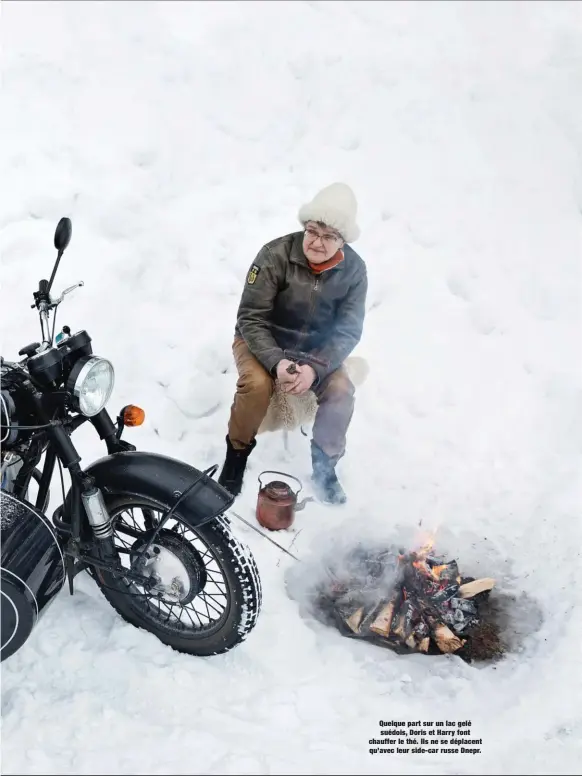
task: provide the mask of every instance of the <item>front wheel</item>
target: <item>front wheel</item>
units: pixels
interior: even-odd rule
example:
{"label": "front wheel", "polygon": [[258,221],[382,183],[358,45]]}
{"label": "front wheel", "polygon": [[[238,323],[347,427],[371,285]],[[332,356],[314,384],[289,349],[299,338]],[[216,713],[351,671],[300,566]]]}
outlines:
{"label": "front wheel", "polygon": [[[197,656],[210,656],[228,651],[244,640],[256,624],[262,601],[260,578],[253,556],[248,549],[233,536],[226,522],[219,518],[194,529],[178,508],[165,524],[137,570],[151,579],[149,590],[127,579],[96,568],[91,573],[106,599],[124,620],[137,627],[146,629],[175,650]],[[143,496],[103,494],[112,520],[115,550],[123,566],[127,568],[145,546],[167,508]]]}

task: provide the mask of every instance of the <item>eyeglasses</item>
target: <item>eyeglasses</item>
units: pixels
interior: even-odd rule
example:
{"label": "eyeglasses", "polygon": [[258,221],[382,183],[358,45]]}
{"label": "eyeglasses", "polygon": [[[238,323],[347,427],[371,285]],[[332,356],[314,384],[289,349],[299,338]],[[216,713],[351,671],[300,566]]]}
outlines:
{"label": "eyeglasses", "polygon": [[321,239],[325,245],[332,246],[337,243],[341,241],[341,236],[336,234],[327,233],[321,234],[311,227],[306,227],[304,231],[305,234],[311,243],[317,239]]}

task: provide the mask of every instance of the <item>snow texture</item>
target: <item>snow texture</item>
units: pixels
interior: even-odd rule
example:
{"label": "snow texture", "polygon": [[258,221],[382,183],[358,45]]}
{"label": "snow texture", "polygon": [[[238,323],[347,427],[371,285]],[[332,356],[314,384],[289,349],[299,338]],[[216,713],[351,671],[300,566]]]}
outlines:
{"label": "snow texture", "polygon": [[[223,656],[197,660],[177,653],[120,620],[86,575],[78,578],[74,598],[64,590],[21,651],[2,664],[2,772],[6,774],[364,774],[575,774],[582,763],[582,611],[580,586],[581,494],[582,4],[574,2],[359,2],[6,2],[1,4],[2,70],[1,254],[2,354],[9,359],[40,334],[31,294],[53,268],[53,230],[63,214],[73,219],[73,237],[57,275],[55,290],[85,281],[60,307],[57,324],[90,331],[95,352],[111,359],[117,372],[110,412],[131,401],[145,408],[146,424],[126,434],[134,444],[206,467],[223,461],[226,426],[236,379],[231,347],[235,314],[246,271],[264,242],[298,228],[297,209],[334,179],[349,182],[359,198],[362,237],[354,245],[368,264],[370,289],[364,337],[356,352],[371,369],[359,393],[347,451],[338,469],[350,501],[337,509],[309,503],[289,531],[272,537],[301,557],[299,564],[235,518],[233,528],[256,554],[265,600],[257,627],[240,647]],[[457,657],[402,656],[345,638],[304,614],[320,553],[365,536],[388,542],[415,535],[437,527],[437,550],[457,558],[464,573],[496,577],[499,591],[515,597],[516,649],[495,665],[468,665]],[[379,734],[379,720],[472,720],[472,738],[482,738],[481,754],[369,754],[369,740]],[[236,511],[252,522],[260,472],[280,468],[309,483],[309,439],[295,430],[285,450],[281,432],[261,434]],[[102,445],[89,428],[76,435],[85,464],[104,453]],[[58,481],[54,482],[51,507],[58,506]]]}

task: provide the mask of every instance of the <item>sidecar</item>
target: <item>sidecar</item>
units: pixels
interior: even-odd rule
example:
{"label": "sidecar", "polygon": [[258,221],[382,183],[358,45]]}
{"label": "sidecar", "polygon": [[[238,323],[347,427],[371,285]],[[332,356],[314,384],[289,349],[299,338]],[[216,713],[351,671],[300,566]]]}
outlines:
{"label": "sidecar", "polygon": [[64,557],[53,527],[45,515],[30,504],[0,489],[0,539],[1,573],[0,598],[1,634],[0,661],[5,660],[18,650],[26,641],[39,620],[64,586],[66,575]]}

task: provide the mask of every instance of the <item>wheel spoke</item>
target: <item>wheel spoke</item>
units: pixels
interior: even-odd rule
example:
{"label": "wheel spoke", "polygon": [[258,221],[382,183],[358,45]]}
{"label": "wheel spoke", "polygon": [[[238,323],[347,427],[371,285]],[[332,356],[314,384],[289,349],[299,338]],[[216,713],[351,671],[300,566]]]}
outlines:
{"label": "wheel spoke", "polygon": [[227,595],[227,586],[224,582],[216,580],[208,575],[208,582],[215,586],[218,590],[218,592],[224,594],[222,595]]}
{"label": "wheel spoke", "polygon": [[220,609],[218,609],[209,602],[208,602],[206,593],[202,590],[199,596],[205,605],[208,611],[208,615],[209,619],[211,619],[210,614],[210,608],[211,608],[220,615],[222,613]]}
{"label": "wheel spoke", "polygon": [[143,531],[138,530],[124,523],[120,523],[115,526],[115,530],[120,533],[130,536],[135,539],[140,539],[143,535]]}
{"label": "wheel spoke", "polygon": [[[203,596],[208,597],[215,601],[216,597],[214,594],[207,592],[209,591],[203,590],[200,595],[205,595]],[[223,598],[227,599],[227,596],[223,596]]]}
{"label": "wheel spoke", "polygon": [[[182,613],[186,613],[192,623],[192,624],[196,629],[196,625],[194,622],[190,613],[190,611],[191,607],[188,607],[184,606],[186,607],[181,607],[181,609]],[[197,614],[196,610],[192,608],[193,611]],[[199,618],[199,625],[202,625]]]}

